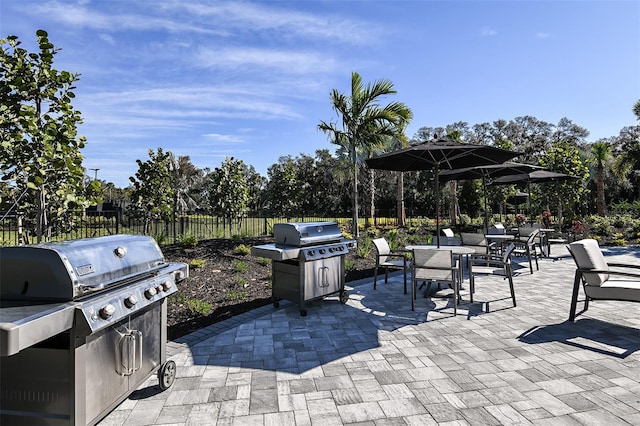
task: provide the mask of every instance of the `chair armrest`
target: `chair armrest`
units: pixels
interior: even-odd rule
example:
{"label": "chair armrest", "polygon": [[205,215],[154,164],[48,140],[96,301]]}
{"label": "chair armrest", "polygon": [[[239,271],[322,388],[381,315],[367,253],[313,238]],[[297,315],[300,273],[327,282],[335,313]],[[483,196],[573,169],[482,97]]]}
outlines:
{"label": "chair armrest", "polygon": [[377,258],[382,257],[392,257],[405,259],[407,258],[407,254],[405,253],[390,253],[386,254],[376,254],[376,256]]}
{"label": "chair armrest", "polygon": [[636,269],[640,270],[640,265],[631,264],[619,263],[608,263],[606,264],[610,267],[625,268]]}
{"label": "chair armrest", "polygon": [[[586,269],[582,268],[578,268],[577,271],[584,273],[591,273],[604,274],[622,276],[630,277],[635,278],[640,278],[640,273],[636,273],[614,270]],[[628,264],[624,266],[629,266]]]}

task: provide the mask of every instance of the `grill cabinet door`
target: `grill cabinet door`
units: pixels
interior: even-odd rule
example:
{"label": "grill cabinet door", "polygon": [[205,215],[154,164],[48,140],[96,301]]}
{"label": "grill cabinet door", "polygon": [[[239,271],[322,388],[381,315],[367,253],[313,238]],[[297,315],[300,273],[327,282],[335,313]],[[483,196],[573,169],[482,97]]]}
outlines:
{"label": "grill cabinet door", "polygon": [[304,272],[305,300],[309,300],[337,292],[341,289],[344,279],[344,275],[342,271],[342,255],[333,257],[309,262],[304,262]]}

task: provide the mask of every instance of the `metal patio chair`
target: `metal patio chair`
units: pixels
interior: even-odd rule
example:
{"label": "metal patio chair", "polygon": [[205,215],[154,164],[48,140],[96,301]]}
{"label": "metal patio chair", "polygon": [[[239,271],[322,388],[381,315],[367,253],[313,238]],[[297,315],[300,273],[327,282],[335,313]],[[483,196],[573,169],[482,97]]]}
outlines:
{"label": "metal patio chair", "polygon": [[584,239],[566,245],[577,266],[574,281],[569,319],[572,323],[575,319],[579,288],[581,283],[585,294],[584,307],[583,311],[587,311],[590,300],[606,300],[640,302],[640,265],[608,262],[603,255],[596,239]]}
{"label": "metal patio chair", "polygon": [[428,283],[426,293],[430,291],[433,282],[440,284],[445,283],[449,284],[454,291],[453,297],[454,301],[454,315],[457,315],[457,307],[460,296],[458,274],[459,266],[454,260],[452,251],[444,249],[420,248],[415,248],[413,251],[413,260],[411,269],[412,273],[411,286],[412,291],[411,298],[411,308],[415,311],[414,302],[416,295],[417,281]]}
{"label": "metal patio chair", "polygon": [[470,301],[473,302],[473,295],[475,291],[475,275],[496,275],[501,276],[509,282],[510,291],[514,308],[516,305],[516,300],[513,279],[513,275],[511,257],[515,248],[515,243],[510,243],[499,256],[495,255],[485,256],[472,256],[469,267],[470,285]]}
{"label": "metal patio chair", "polygon": [[403,270],[404,276],[404,294],[407,293],[407,252],[392,252],[386,238],[379,238],[372,240],[377,252],[375,256],[376,262],[374,273],[374,290],[376,289],[378,272],[379,268],[384,268],[385,274],[385,283],[388,283],[388,275],[389,269]]}

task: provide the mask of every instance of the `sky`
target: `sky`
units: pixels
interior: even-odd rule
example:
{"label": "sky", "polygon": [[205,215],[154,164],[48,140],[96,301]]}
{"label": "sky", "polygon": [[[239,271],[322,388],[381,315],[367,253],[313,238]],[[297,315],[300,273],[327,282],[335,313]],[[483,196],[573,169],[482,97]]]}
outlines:
{"label": "sky", "polygon": [[590,131],[589,141],[618,135],[621,129],[638,123],[631,109],[640,96],[640,1],[438,1],[366,0],[230,1],[196,0],[2,0],[0,7],[0,38],[15,34],[27,50],[37,52],[35,31],[43,28],[60,52],[55,56],[54,68],[80,74],[72,106],[81,112],[84,122],[78,130],[89,142],[82,151],[88,175],[125,188],[138,169],[136,160],[149,160],[148,150],[161,148],[178,156],[189,156],[195,167],[215,169],[228,157],[241,160],[262,175],[283,156],[315,155],[317,149],[336,149],[317,127],[320,121],[337,121],[329,99],[332,89],[350,95],[351,72],[358,72],[366,83],[390,79],[397,94],[383,98],[380,103],[404,102],[415,115],[405,134],[411,139],[420,127],[441,127],[460,121],[475,124],[528,115],[555,124],[564,116]]}

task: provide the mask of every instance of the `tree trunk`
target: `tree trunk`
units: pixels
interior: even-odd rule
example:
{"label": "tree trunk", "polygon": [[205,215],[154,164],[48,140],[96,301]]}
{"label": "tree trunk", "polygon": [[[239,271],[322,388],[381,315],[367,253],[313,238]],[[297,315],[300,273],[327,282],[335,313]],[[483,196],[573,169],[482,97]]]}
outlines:
{"label": "tree trunk", "polygon": [[37,212],[36,235],[37,239],[36,240],[38,244],[42,242],[47,221],[46,218],[46,204],[45,189],[43,184],[39,189],[38,197]]}
{"label": "tree trunk", "polygon": [[453,180],[449,182],[450,202],[450,225],[457,225],[457,187],[456,182],[457,181]]}
{"label": "tree trunk", "polygon": [[352,212],[352,234],[356,241],[359,237],[358,224],[358,167],[354,161],[353,168],[354,166],[353,173],[353,189]]}
{"label": "tree trunk", "polygon": [[404,200],[404,173],[400,171],[401,172],[397,172],[397,225],[401,227],[406,226],[406,214]]}
{"label": "tree trunk", "polygon": [[605,216],[606,212],[605,195],[604,172],[603,168],[598,168],[596,172],[597,196],[597,211],[600,216]]}

